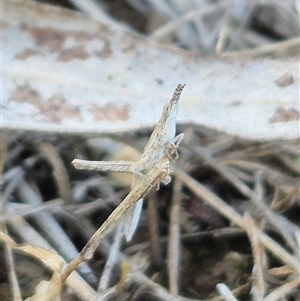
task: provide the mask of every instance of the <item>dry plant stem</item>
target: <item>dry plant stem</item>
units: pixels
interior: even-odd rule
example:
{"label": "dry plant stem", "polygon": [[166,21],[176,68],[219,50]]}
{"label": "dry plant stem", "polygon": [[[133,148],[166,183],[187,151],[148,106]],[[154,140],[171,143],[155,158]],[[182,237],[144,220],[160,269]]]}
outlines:
{"label": "dry plant stem", "polygon": [[101,292],[102,292],[108,288],[109,284],[115,264],[120,261],[119,260],[120,248],[122,240],[123,223],[123,219],[118,223],[114,236],[114,241],[112,245],[111,246],[107,260],[101,277],[98,288],[98,293],[99,295],[97,301],[101,301]]}
{"label": "dry plant stem", "polygon": [[223,4],[223,3],[215,5],[212,5],[205,9],[202,8],[198,10],[194,10],[189,12],[181,17],[177,18],[173,21],[169,22],[165,25],[161,27],[150,35],[149,38],[156,41],[159,41],[165,38],[173,32],[175,32],[178,28],[183,26],[183,24],[191,21],[194,19],[199,19],[204,16],[213,12],[216,12],[217,9],[221,11],[222,10],[227,7],[227,3]]}
{"label": "dry plant stem", "polygon": [[232,1],[228,1],[226,10],[224,14],[223,20],[220,22],[223,23],[220,29],[218,27],[214,28],[218,31],[217,32],[218,37],[217,42],[215,48],[215,53],[218,55],[222,52],[225,46],[226,36],[227,38],[228,32],[228,24],[231,18],[230,17],[232,10],[233,3]]}
{"label": "dry plant stem", "polygon": [[[265,173],[265,178],[275,186],[277,184],[278,186],[282,182],[289,183],[289,185],[295,185],[295,187],[298,183],[298,180],[294,178],[284,175],[273,168],[257,163],[241,160],[228,160],[220,162],[220,165],[227,165],[237,167],[240,169],[248,171],[255,173],[258,169],[259,170]],[[284,186],[281,189],[285,192],[289,194],[290,190],[285,190]]]}
{"label": "dry plant stem", "polygon": [[161,248],[161,244],[159,238],[159,227],[157,209],[156,205],[157,201],[157,194],[153,189],[149,194],[148,196],[147,209],[148,227],[149,231],[149,245],[152,261],[156,266],[160,266],[162,263]]}
{"label": "dry plant stem", "polygon": [[170,228],[168,248],[168,270],[169,275],[170,291],[172,295],[177,296],[179,293],[179,285],[180,263],[180,254],[181,254],[180,250],[181,246],[180,241],[180,220],[181,198],[181,189],[182,185],[176,178],[174,186],[174,190],[172,203],[170,217]]}
{"label": "dry plant stem", "polygon": [[279,189],[276,190],[275,195],[271,204],[270,203],[270,208],[271,208],[276,211],[282,211],[286,209],[289,209],[290,207],[293,203],[292,199],[296,200],[299,194],[300,190],[300,181],[293,189],[291,192],[286,195],[283,199],[279,200],[278,199]]}
{"label": "dry plant stem", "polygon": [[81,11],[88,15],[94,19],[102,23],[104,23],[113,28],[120,28],[123,30],[125,29],[134,33],[132,29],[127,26],[123,23],[119,23],[116,19],[111,17],[110,15],[106,13],[104,8],[100,2],[93,0],[71,0],[71,1],[74,5],[76,7]]}
{"label": "dry plant stem", "polygon": [[12,179],[8,181],[8,185],[6,186],[4,191],[2,192],[2,196],[1,205],[3,210],[2,211],[4,214],[1,215],[1,220],[4,221],[5,219],[6,210],[5,210],[7,205],[9,206],[9,204],[7,204],[8,200],[9,196],[13,193],[23,179],[24,177],[24,173],[22,169],[18,167],[16,169],[15,167],[13,174],[11,178]]}
{"label": "dry plant stem", "polygon": [[280,148],[281,152],[287,153],[289,155],[299,156],[299,141],[295,141],[292,145],[288,144],[276,144],[276,147]]}
{"label": "dry plant stem", "polygon": [[24,217],[32,214],[37,213],[40,211],[52,211],[52,210],[64,205],[64,201],[61,199],[57,199],[55,200],[49,201],[40,206],[36,206],[23,204],[8,204],[6,207],[4,213],[3,211],[2,221],[8,221],[15,218],[16,217],[20,217],[20,216]]}
{"label": "dry plant stem", "polygon": [[[211,165],[240,191],[250,198],[251,202],[253,202],[259,207],[266,217],[271,224],[276,227],[279,232],[293,250],[296,250],[297,248],[294,242],[294,235],[296,230],[299,229],[298,227],[282,217],[277,215],[264,204],[261,198],[257,197],[257,195],[251,189],[225,168],[221,165],[225,163],[223,161],[219,167],[211,158],[205,157],[205,160]],[[244,161],[239,160],[239,161],[226,161],[227,165],[229,163],[235,166],[239,166],[240,168],[244,168],[249,169],[254,172],[258,170],[267,174],[266,177],[270,177],[275,180],[278,178],[283,177],[277,171],[256,163],[251,163]]]}
{"label": "dry plant stem", "polygon": [[256,230],[254,222],[248,213],[245,213],[244,219],[247,229],[248,236],[251,244],[254,261],[252,272],[253,281],[251,291],[252,296],[254,300],[262,300],[265,294],[266,290],[266,284],[264,280],[264,271],[266,267],[264,266],[263,261],[264,254],[257,237]]}
{"label": "dry plant stem", "polygon": [[292,178],[288,176],[284,176],[279,172],[275,169],[266,166],[261,164],[247,161],[243,160],[223,160],[218,163],[222,166],[227,165],[236,167],[250,171],[254,172],[258,170],[260,170],[266,173],[268,177],[269,178],[273,181],[276,181],[276,179],[281,178],[286,179],[287,182],[291,181]]}
{"label": "dry plant stem", "polygon": [[237,168],[231,167],[227,167],[226,169],[232,174],[233,174],[243,183],[247,182],[251,183],[253,180],[253,176]]}
{"label": "dry plant stem", "polygon": [[[194,193],[201,198],[211,206],[231,221],[246,231],[247,229],[242,216],[236,212],[233,208],[228,205],[221,199],[210,191],[205,187],[184,172],[179,169],[180,168],[175,168],[175,173],[176,177],[186,185]],[[264,246],[267,249],[275,256],[280,260],[290,266],[298,273],[299,265],[299,259],[295,257],[290,254],[272,239],[260,230],[256,230],[258,239]]]}
{"label": "dry plant stem", "polygon": [[223,52],[225,45],[227,34],[227,25],[225,24],[222,28],[219,34],[218,40],[215,47],[215,51],[216,55],[220,55]]}
{"label": "dry plant stem", "polygon": [[226,179],[235,186],[237,190],[238,190],[243,194],[251,199],[255,197],[255,196],[251,189],[237,178],[237,177],[223,166],[219,164],[218,163],[217,161],[205,154],[204,148],[200,147],[196,147],[195,149],[198,155],[200,155],[203,160],[211,166],[217,171]]}
{"label": "dry plant stem", "polygon": [[216,141],[210,143],[209,146],[208,145],[211,155],[211,156],[215,156],[219,153],[225,153],[232,149],[233,144],[235,143],[236,139],[231,137],[221,135],[217,137]]}
{"label": "dry plant stem", "polygon": [[282,299],[280,298],[284,298],[284,300],[286,300],[285,296],[287,296],[294,290],[298,287],[300,287],[300,278],[298,274],[292,281],[286,283],[275,289],[268,295],[262,300],[265,301],[277,301]]}
{"label": "dry plant stem", "polygon": [[[288,232],[288,229],[293,226],[287,227],[283,227],[280,225],[288,223],[282,217],[277,215],[273,212],[266,206],[265,206],[263,201],[263,197],[258,194],[253,192],[249,187],[239,180],[237,176],[231,172],[230,172],[229,168],[223,166],[219,164],[212,158],[206,155],[203,148],[199,147],[196,147],[197,154],[201,156],[205,161],[217,171],[226,179],[235,186],[237,190],[238,190],[246,196],[260,208],[267,218],[269,222],[275,226],[291,248],[295,251],[297,248],[293,239],[294,233]],[[258,165],[261,167],[256,169],[259,170],[263,169],[263,166]]]}
{"label": "dry plant stem", "polygon": [[[299,165],[294,163],[290,158],[289,156],[282,154],[281,155],[279,159],[291,170],[295,173],[299,175],[300,175],[300,170]],[[299,157],[299,154],[298,155]]]}
{"label": "dry plant stem", "polygon": [[268,206],[266,206],[263,200],[263,194],[262,190],[263,190],[262,180],[263,174],[261,171],[257,171],[254,177],[255,177],[255,192],[257,196],[257,197],[252,199],[251,202],[253,202],[264,214],[267,219],[278,232],[284,238],[286,242],[293,251],[295,253],[297,253],[298,247],[296,244],[294,239],[295,233],[291,233],[286,229],[290,229],[289,228],[290,223],[292,225],[288,220],[279,215],[278,215],[271,210]]}
{"label": "dry plant stem", "polygon": [[[167,301],[165,300],[172,301],[202,301],[197,299],[192,299],[179,296],[173,296],[164,288],[150,279],[144,274],[140,272],[135,272],[133,273],[129,273],[127,278],[126,280],[126,284],[135,284],[133,285],[140,287],[138,288],[146,287],[149,292],[150,290],[151,294],[151,295],[155,296],[156,300]],[[103,294],[103,295],[104,300],[112,300],[112,297],[117,295],[117,287],[115,286],[110,288]],[[223,300],[220,299],[219,301]]]}
{"label": "dry plant stem", "polygon": [[288,266],[280,266],[282,267],[272,268],[268,270],[268,275],[269,275],[277,277],[287,277],[293,273],[293,269],[292,269]]}
{"label": "dry plant stem", "polygon": [[129,273],[127,280],[130,283],[134,283],[140,286],[142,285],[147,286],[151,289],[151,293],[155,296],[157,300],[161,300],[166,301],[164,300],[173,301],[199,301],[201,300],[197,300],[183,297],[179,296],[173,296],[165,289],[161,286],[150,279],[142,273],[140,272],[136,272],[134,273]]}
{"label": "dry plant stem", "polygon": [[107,235],[107,234],[115,224],[130,207],[141,198],[145,196],[149,191],[163,179],[170,174],[171,168],[169,163],[169,159],[166,154],[151,171],[147,173],[145,178],[137,183],[130,192],[127,196],[121,203],[110,215],[101,226],[94,234],[82,250],[77,256],[68,266],[63,273],[61,277],[61,282],[63,283],[73,270],[83,261],[91,259],[96,248],[102,238]]}
{"label": "dry plant stem", "polygon": [[51,144],[47,143],[40,145],[40,150],[43,152],[47,159],[49,161],[53,168],[53,175],[56,182],[56,184],[58,188],[59,194],[64,201],[66,205],[74,203],[72,201],[72,196],[69,182],[70,183],[66,169],[62,160],[56,149]]}

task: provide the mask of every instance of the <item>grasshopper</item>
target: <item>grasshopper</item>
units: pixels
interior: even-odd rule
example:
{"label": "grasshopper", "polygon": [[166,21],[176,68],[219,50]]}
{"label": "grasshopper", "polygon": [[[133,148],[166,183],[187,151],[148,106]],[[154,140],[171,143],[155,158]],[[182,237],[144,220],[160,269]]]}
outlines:
{"label": "grasshopper", "polygon": [[176,118],[178,110],[178,102],[182,91],[185,85],[179,85],[176,88],[170,101],[165,105],[161,116],[140,158],[137,162],[125,161],[91,161],[74,159],[72,163],[78,169],[86,169],[103,171],[126,172],[133,173],[133,179],[130,192],[117,208],[113,211],[102,225],[94,234],[74,260],[71,261],[64,271],[61,277],[61,283],[63,283],[76,267],[82,262],[91,258],[96,248],[100,241],[111,229],[116,222],[120,220],[124,213],[126,214],[125,227],[125,237],[130,240],[137,226],[142,206],[143,199],[150,190],[161,182],[166,184],[170,182],[170,178],[169,174],[172,172],[171,161],[178,157],[177,149],[183,137],[183,133],[175,137],[176,125]]}
{"label": "grasshopper", "polygon": [[[168,155],[171,160],[178,156],[177,149],[184,136],[183,132],[175,137],[176,127],[176,119],[178,111],[178,102],[182,91],[185,85],[178,84],[169,102],[165,104],[162,114],[147,143],[139,160],[135,162],[131,161],[92,161],[75,159],[72,163],[77,169],[86,169],[102,171],[133,173],[133,180],[131,186],[131,191],[141,181],[147,181],[146,177],[149,171],[155,166],[156,166],[165,153]],[[134,233],[138,223],[141,212],[143,201],[143,196],[126,208],[125,217],[125,224],[124,229],[126,240],[130,241]],[[169,183],[171,179],[169,175],[163,178],[161,180],[165,185]]]}

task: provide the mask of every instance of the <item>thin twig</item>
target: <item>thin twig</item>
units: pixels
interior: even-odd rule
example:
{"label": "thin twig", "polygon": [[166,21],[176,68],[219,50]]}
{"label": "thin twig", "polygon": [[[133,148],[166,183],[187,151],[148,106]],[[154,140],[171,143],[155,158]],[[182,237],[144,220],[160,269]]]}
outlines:
{"label": "thin twig", "polygon": [[172,296],[168,291],[158,284],[154,282],[142,273],[140,272],[136,272],[134,273],[129,273],[127,281],[130,283],[134,283],[140,285],[146,285],[151,288],[152,293],[154,294],[158,301],[159,300],[166,301],[164,300],[173,301],[202,301],[198,299],[192,299],[179,296]]}
{"label": "thin twig", "polygon": [[268,206],[266,206],[263,200],[262,191],[262,184],[261,184],[263,173],[259,170],[255,175],[256,184],[255,187],[255,192],[257,196],[250,201],[256,205],[262,214],[266,217],[268,221],[278,232],[284,239],[289,247],[296,253],[297,249],[297,246],[294,240],[295,231],[291,233],[290,228],[294,228],[292,223],[287,219],[282,216],[277,214],[271,210]]}
{"label": "thin twig", "polygon": [[247,212],[244,217],[245,222],[247,229],[248,236],[252,247],[252,252],[254,260],[254,263],[252,271],[252,275],[254,280],[252,284],[251,293],[253,297],[253,300],[261,300],[265,294],[266,290],[266,284],[264,280],[264,271],[266,267],[263,266],[263,261],[264,253],[260,246],[257,236],[256,228],[254,222]]}
{"label": "thin twig", "polygon": [[[32,215],[32,217],[39,225],[39,226],[55,248],[58,254],[59,254],[68,262],[72,260],[78,253],[78,251],[70,239],[62,228],[50,213],[42,211]],[[39,206],[43,203],[40,197],[36,192],[27,182],[23,181],[19,186],[17,190],[20,196],[20,200],[28,204]],[[80,272],[87,277],[96,281],[90,268],[85,262],[83,265],[79,267]]]}
{"label": "thin twig", "polygon": [[122,30],[126,29],[127,30],[133,32],[134,32],[134,30],[126,25],[126,24],[118,22],[115,18],[113,18],[108,14],[106,13],[104,8],[101,2],[92,0],[71,0],[71,1],[75,7],[76,7],[81,11],[87,14],[94,19],[109,26],[113,28],[118,28]]}
{"label": "thin twig", "polygon": [[218,9],[221,11],[225,8],[227,7],[227,3],[219,3],[216,5],[212,5],[205,9],[201,8],[201,9],[191,11],[184,15],[178,18],[173,21],[169,22],[165,25],[161,27],[150,35],[149,38],[154,40],[157,41],[161,40],[173,32],[178,28],[183,26],[183,24],[188,22],[194,19],[203,17],[204,16],[213,12],[215,13]]}
{"label": "thin twig", "polygon": [[211,157],[205,154],[205,152],[203,148],[199,146],[198,145],[195,149],[196,153],[206,162],[211,166],[217,171],[226,179],[239,190],[239,191],[250,199],[254,198],[255,196],[252,190],[246,185],[242,182],[232,173],[222,165],[218,164],[218,162]]}
{"label": "thin twig", "polygon": [[292,293],[293,290],[300,286],[300,278],[298,274],[293,280],[286,283],[275,289],[268,295],[262,300],[265,301],[275,301],[279,300]]}
{"label": "thin twig", "polygon": [[40,145],[40,149],[43,154],[44,154],[51,165],[52,165],[53,169],[53,176],[56,182],[60,197],[63,199],[66,205],[71,204],[73,203],[70,185],[70,181],[69,180],[67,171],[62,159],[55,147],[49,143],[45,143]]}

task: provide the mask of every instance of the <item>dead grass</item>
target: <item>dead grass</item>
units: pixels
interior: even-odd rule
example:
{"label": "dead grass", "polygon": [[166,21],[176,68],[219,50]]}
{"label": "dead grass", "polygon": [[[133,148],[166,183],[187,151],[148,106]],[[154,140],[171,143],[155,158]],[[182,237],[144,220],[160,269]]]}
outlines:
{"label": "dead grass", "polygon": [[[165,300],[173,295],[176,300],[203,299],[216,299],[216,284],[225,283],[238,299],[249,300],[250,296],[265,296],[265,300],[275,300],[272,295],[290,296],[288,300],[297,300],[299,245],[299,215],[300,211],[299,188],[299,148],[297,142],[278,142],[260,143],[243,141],[207,130],[185,128],[186,137],[181,148],[180,159],[175,170],[175,178],[171,184],[149,194],[141,224],[132,242],[124,245],[120,229],[101,242],[92,261],[87,264],[80,265],[78,270],[82,277],[94,288],[100,287],[104,300],[130,300],[144,298],[150,294],[154,300]],[[100,159],[111,155],[107,149],[103,149],[101,140],[97,146],[84,139],[57,137],[37,137],[16,134],[9,137],[3,179],[3,217],[9,233],[16,241],[52,248],[67,261],[71,260],[74,252],[81,249],[90,237],[128,192],[128,188],[123,188],[123,184],[111,178],[109,174],[74,170],[70,164],[73,158]],[[20,276],[18,257],[11,268]],[[49,161],[47,146],[56,154]],[[27,271],[31,271],[31,261],[28,261]],[[57,174],[58,165],[65,170]],[[35,236],[47,241],[43,245]],[[67,200],[70,194],[71,205]],[[113,140],[120,147],[120,142]]]}

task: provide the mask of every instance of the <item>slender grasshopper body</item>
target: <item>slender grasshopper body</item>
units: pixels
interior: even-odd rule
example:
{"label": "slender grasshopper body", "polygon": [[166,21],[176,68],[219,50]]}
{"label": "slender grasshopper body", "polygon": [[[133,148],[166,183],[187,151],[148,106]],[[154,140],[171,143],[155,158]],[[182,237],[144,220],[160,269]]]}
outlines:
{"label": "slender grasshopper body", "polygon": [[[147,181],[148,173],[158,164],[166,153],[170,160],[178,156],[177,149],[183,137],[183,133],[175,137],[176,127],[176,120],[178,109],[178,104],[181,93],[185,85],[178,84],[170,100],[165,105],[161,116],[148,141],[140,158],[137,162],[127,161],[91,161],[74,159],[72,163],[78,169],[87,169],[92,170],[131,173],[133,174],[133,180],[131,186],[131,191],[133,191],[140,182],[144,182],[147,186]],[[127,241],[131,240],[137,226],[142,208],[143,196],[133,202],[127,207],[125,213],[126,217],[124,230]],[[160,179],[164,184],[168,184],[171,180],[168,174],[164,178]]]}
{"label": "slender grasshopper body", "polygon": [[169,174],[172,172],[171,161],[177,158],[177,149],[183,137],[183,133],[175,137],[176,127],[176,118],[178,110],[178,102],[182,91],[185,85],[179,84],[176,88],[170,101],[165,105],[161,116],[140,158],[137,162],[123,161],[90,161],[74,159],[72,163],[78,169],[83,169],[133,173],[133,179],[131,187],[131,191],[94,234],[79,254],[66,268],[61,276],[61,283],[63,283],[76,267],[82,262],[91,258],[96,248],[100,241],[120,219],[126,213],[125,228],[125,235],[127,240],[130,240],[137,226],[142,206],[143,199],[150,190],[161,182],[168,183],[170,180]]}

